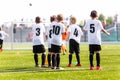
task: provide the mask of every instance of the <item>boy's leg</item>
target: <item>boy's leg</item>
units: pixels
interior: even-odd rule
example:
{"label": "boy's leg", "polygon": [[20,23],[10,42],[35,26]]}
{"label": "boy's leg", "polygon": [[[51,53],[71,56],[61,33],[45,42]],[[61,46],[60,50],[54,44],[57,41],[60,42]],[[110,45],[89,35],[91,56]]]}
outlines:
{"label": "boy's leg", "polygon": [[60,63],[60,53],[57,53],[56,58],[57,63],[57,67],[59,67]]}
{"label": "boy's leg", "polygon": [[98,51],[96,52],[96,56],[97,66],[101,67],[100,66],[100,52]]}
{"label": "boy's leg", "polygon": [[69,64],[72,64],[72,53],[70,53],[69,56]]}
{"label": "boy's leg", "polygon": [[93,62],[93,57],[94,53],[90,53],[89,58],[91,68],[92,67],[94,67]]}
{"label": "boy's leg", "polygon": [[54,60],[56,60],[56,56],[54,52],[52,55],[52,67],[53,69],[56,65],[56,61]]}
{"label": "boy's leg", "polygon": [[45,52],[41,54],[43,55],[41,57],[42,61],[42,67],[46,66],[45,65],[46,56]]}
{"label": "boy's leg", "polygon": [[38,54],[36,53],[34,53],[34,59],[36,68],[38,65],[39,67],[38,60]]}
{"label": "boy's leg", "polygon": [[77,63],[80,64],[80,57],[79,53],[76,53],[76,55]]}
{"label": "boy's leg", "polygon": [[48,58],[48,67],[52,66],[51,65],[51,53],[48,53],[47,60]]}

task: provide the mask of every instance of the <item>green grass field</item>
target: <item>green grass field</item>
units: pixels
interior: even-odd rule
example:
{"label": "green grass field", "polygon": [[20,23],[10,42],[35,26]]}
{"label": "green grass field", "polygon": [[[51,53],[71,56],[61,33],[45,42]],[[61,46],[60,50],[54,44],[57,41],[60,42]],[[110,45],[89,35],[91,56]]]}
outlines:
{"label": "green grass field", "polygon": [[[81,45],[81,61],[82,67],[75,67],[76,60],[75,58],[75,54],[73,57],[72,67],[70,68],[67,67],[68,61],[68,54],[64,55],[61,54],[61,66],[65,69],[60,71],[56,70],[52,70],[47,68],[38,68],[34,67],[34,63],[32,51],[4,51],[1,53],[0,54],[0,80],[120,80],[120,45],[115,45],[111,44],[113,45],[102,45],[101,58],[101,62],[102,70],[98,71],[96,70],[90,71],[89,68],[89,62],[88,58],[89,54],[88,49],[88,45]],[[39,54],[39,63],[41,63],[41,57]],[[94,57],[94,64],[96,64],[95,55]]]}

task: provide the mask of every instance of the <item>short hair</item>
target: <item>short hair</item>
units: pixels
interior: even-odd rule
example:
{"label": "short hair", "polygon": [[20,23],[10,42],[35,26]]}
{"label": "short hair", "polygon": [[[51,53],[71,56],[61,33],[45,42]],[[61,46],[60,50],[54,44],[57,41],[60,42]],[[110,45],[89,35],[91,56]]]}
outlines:
{"label": "short hair", "polygon": [[55,21],[56,17],[56,15],[52,15],[54,16],[50,16],[50,20],[51,22]]}
{"label": "short hair", "polygon": [[76,19],[76,18],[72,16],[71,18],[70,16],[70,20],[74,21],[74,25],[75,24],[77,20]]}
{"label": "short hair", "polygon": [[58,22],[63,20],[63,15],[62,14],[58,14],[57,17]]}
{"label": "short hair", "polygon": [[37,23],[40,23],[41,21],[41,19],[38,15],[35,19],[36,24]]}
{"label": "short hair", "polygon": [[96,18],[97,16],[97,11],[96,10],[92,10],[90,15],[92,18]]}

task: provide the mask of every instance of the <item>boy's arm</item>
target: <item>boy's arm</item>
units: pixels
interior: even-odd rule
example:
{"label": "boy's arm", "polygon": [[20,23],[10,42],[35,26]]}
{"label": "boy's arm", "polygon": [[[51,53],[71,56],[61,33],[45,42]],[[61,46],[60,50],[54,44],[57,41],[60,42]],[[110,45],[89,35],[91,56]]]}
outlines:
{"label": "boy's arm", "polygon": [[103,32],[108,35],[109,35],[111,34],[104,29],[102,29],[102,33]]}

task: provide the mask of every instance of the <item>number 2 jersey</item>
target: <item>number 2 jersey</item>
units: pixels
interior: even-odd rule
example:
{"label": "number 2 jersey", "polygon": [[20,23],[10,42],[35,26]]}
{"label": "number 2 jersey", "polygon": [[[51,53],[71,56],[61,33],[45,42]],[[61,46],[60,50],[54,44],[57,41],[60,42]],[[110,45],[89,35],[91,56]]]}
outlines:
{"label": "number 2 jersey", "polygon": [[37,24],[33,24],[32,26],[33,38],[32,43],[33,41],[33,45],[39,45],[44,44],[44,38],[45,28],[43,24],[41,23]]}
{"label": "number 2 jersey", "polygon": [[96,20],[88,20],[85,25],[84,27],[84,31],[85,29],[88,33],[88,43],[90,44],[94,44],[101,45],[101,31],[103,28],[103,27],[100,21],[95,19]]}
{"label": "number 2 jersey", "polygon": [[60,46],[62,45],[62,33],[65,33],[65,27],[63,23],[59,22],[54,25],[53,26],[53,31],[51,43],[52,44]]}
{"label": "number 2 jersey", "polygon": [[83,34],[83,33],[80,27],[75,24],[71,24],[68,29],[68,32],[70,32],[69,38],[70,39],[68,40],[73,39],[78,43],[80,43],[81,37]]}

